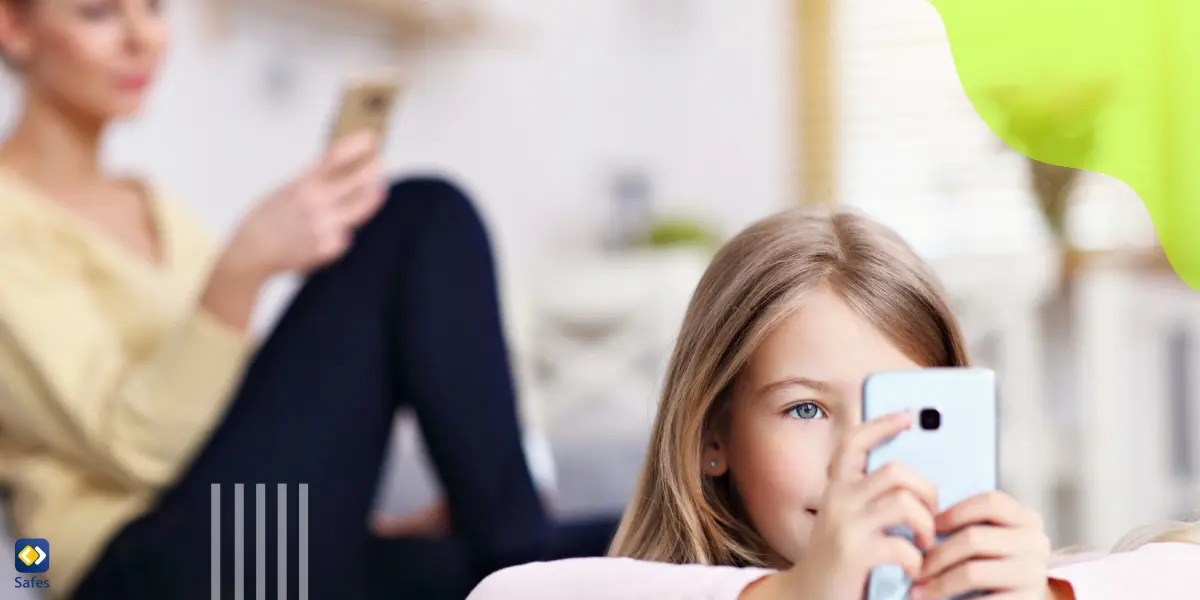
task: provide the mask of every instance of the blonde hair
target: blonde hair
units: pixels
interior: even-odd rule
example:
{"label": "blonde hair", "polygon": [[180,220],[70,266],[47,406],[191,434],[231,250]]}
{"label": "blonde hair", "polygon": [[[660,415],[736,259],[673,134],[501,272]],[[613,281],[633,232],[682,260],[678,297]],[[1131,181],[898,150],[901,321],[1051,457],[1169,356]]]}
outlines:
{"label": "blonde hair", "polygon": [[1113,552],[1128,552],[1152,543],[1183,543],[1200,544],[1200,522],[1164,522],[1138,528],[1126,534],[1113,548]]}
{"label": "blonde hair", "polygon": [[700,459],[704,440],[724,424],[730,400],[730,388],[761,341],[781,321],[800,306],[808,295],[824,287],[832,290],[918,364],[926,366],[965,366],[968,362],[965,345],[942,288],[933,272],[895,232],[854,212],[826,207],[805,207],[788,210],[753,224],[723,247],[707,269],[692,298],[671,359],[649,447],[631,505],[625,513],[609,555],[678,563],[760,566],[769,549],[743,516],[728,477],[704,477]]}
{"label": "blonde hair", "polygon": [[1085,545],[1077,545],[1056,550],[1052,557],[1051,566],[1068,564],[1078,558],[1089,560],[1106,554],[1131,552],[1149,544],[1164,543],[1186,543],[1200,545],[1200,522],[1165,521],[1136,528],[1127,533],[1107,552],[1097,552]]}

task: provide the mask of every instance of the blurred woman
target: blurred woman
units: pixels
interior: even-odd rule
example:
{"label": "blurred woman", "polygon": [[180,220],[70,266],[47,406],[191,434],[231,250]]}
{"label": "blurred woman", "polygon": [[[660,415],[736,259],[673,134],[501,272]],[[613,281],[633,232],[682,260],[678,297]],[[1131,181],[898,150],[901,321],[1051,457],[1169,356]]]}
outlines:
{"label": "blurred woman", "polygon": [[[268,594],[277,598],[275,564],[287,560],[287,592],[305,588],[311,597],[463,598],[475,582],[494,569],[531,560],[603,553],[611,532],[608,524],[552,525],[540,503],[523,456],[486,232],[467,197],[447,181],[414,178],[386,188],[373,139],[362,134],[342,141],[247,213],[226,245],[217,246],[194,217],[152,185],[102,171],[101,141],[111,122],[137,114],[158,71],[168,38],[166,18],[155,0],[0,0],[0,51],[26,93],[23,111],[0,152],[0,473],[9,490],[18,535],[52,541],[51,591],[56,598],[208,598],[215,572],[228,594],[235,579],[235,485],[244,483],[244,504],[265,484],[264,515],[244,509],[245,542],[265,534]],[[396,408],[413,407],[443,485],[454,538],[371,539],[366,526]],[[289,270],[313,273],[269,338],[256,350],[245,332],[262,283]],[[220,560],[211,553],[213,503],[220,505]],[[301,539],[297,513],[307,509],[307,539]],[[313,557],[305,571],[296,560],[303,550]],[[246,589],[257,580],[245,566]],[[283,549],[271,542],[286,533]]]}

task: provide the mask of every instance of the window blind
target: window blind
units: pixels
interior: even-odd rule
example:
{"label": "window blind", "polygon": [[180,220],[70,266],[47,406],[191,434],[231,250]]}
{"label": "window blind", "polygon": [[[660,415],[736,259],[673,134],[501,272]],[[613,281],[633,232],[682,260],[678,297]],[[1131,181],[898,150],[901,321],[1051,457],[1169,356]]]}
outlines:
{"label": "window blind", "polygon": [[930,256],[967,252],[1012,251],[1045,244],[1046,231],[1031,195],[1024,159],[1004,146],[978,116],[959,83],[940,16],[926,0],[835,0],[832,23],[836,118],[836,182],[839,202],[857,207],[897,229],[920,253]]}

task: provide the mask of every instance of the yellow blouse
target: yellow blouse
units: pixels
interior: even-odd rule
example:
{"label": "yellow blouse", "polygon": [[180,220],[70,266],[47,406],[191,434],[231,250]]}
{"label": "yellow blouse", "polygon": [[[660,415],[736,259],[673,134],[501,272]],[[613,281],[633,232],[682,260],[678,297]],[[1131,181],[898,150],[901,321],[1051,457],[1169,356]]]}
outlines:
{"label": "yellow blouse", "polygon": [[18,537],[46,538],[51,544],[50,590],[56,598],[70,594],[118,529],[147,510],[154,497],[179,474],[222,416],[247,359],[248,340],[196,306],[218,247],[199,221],[180,206],[151,193],[163,255],[162,266],[152,265],[12,173],[0,172],[0,479],[10,495],[9,506]]}

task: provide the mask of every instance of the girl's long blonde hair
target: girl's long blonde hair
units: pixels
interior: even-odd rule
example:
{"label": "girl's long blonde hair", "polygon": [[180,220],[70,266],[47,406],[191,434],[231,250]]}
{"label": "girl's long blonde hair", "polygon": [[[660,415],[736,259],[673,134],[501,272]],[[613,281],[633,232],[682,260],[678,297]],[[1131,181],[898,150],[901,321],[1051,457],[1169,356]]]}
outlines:
{"label": "girl's long blonde hair", "polygon": [[807,295],[825,286],[837,292],[848,304],[917,363],[926,366],[965,366],[968,362],[965,345],[942,288],[933,272],[896,233],[852,211],[822,207],[793,208],[754,224],[721,248],[708,268],[692,298],[671,359],[649,447],[633,499],[618,530],[609,555],[678,563],[760,566],[768,549],[742,516],[728,477],[704,477],[701,465],[702,444],[709,434],[723,426],[730,398],[729,389],[760,342],[784,318],[801,305]]}

